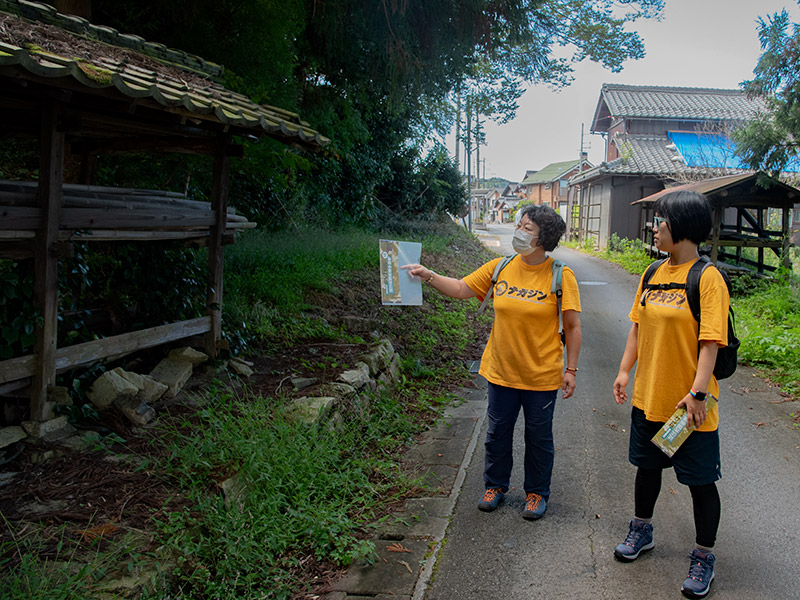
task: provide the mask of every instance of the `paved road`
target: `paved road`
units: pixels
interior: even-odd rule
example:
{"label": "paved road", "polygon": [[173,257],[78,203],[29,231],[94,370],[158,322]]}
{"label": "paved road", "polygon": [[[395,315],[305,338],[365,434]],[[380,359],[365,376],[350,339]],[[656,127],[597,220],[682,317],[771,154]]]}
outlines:
{"label": "paved road", "polygon": [[[551,499],[545,519],[532,523],[520,518],[524,494],[520,488],[512,489],[503,506],[494,513],[482,513],[475,508],[482,493],[483,432],[468,467],[466,477],[431,581],[424,596],[426,600],[459,600],[485,598],[522,599],[555,598],[564,599],[681,598],[679,588],[688,569],[688,553],[693,546],[694,532],[690,495],[668,470],[654,518],[656,549],[630,565],[614,561],[612,551],[624,536],[633,507],[634,468],[626,461],[630,406],[616,406],[610,392],[629,327],[627,316],[638,279],[611,264],[563,248],[553,253],[573,267],[581,287],[584,346],[580,359],[579,387],[573,399],[558,401],[555,419],[556,456]],[[741,366],[735,375],[722,383],[722,480],[718,482],[724,510],[717,543],[717,577],[710,596],[727,600],[800,598],[800,518],[796,515],[800,490],[800,435],[788,413],[800,411],[799,403],[778,403],[783,399],[750,369]],[[501,254],[509,253],[510,226],[490,226],[478,236]],[[514,456],[523,456],[521,427],[517,428]],[[511,483],[521,487],[522,476],[518,460]]]}

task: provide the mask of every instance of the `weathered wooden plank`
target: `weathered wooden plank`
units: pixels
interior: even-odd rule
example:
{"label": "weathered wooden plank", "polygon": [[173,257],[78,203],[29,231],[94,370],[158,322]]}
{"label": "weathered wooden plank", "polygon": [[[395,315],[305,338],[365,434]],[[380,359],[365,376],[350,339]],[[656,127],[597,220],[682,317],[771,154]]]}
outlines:
{"label": "weathered wooden plank", "polygon": [[0,384],[2,384],[31,376],[34,372],[36,365],[36,355],[28,355],[21,357],[0,361]]}
{"label": "weathered wooden plank", "polygon": [[149,229],[154,228],[186,228],[191,227],[204,228],[212,226],[216,221],[214,213],[210,211],[206,212],[195,211],[187,212],[164,210],[155,207],[147,210],[76,208],[66,208],[62,210],[62,229],[108,229],[131,228]]}
{"label": "weathered wooden plank", "polygon": [[[59,373],[78,367],[90,365],[112,356],[120,356],[144,349],[208,332],[211,326],[210,317],[207,316],[155,327],[74,345],[56,350],[54,362],[55,371]],[[36,369],[37,355],[33,354],[0,362],[0,385],[32,376]]]}
{"label": "weathered wooden plank", "polygon": [[80,366],[89,365],[111,356],[122,355],[207,332],[210,328],[210,320],[208,316],[184,321],[178,322],[83,343],[57,350],[56,369],[61,372]]}
{"label": "weathered wooden plank", "polygon": [[0,206],[0,220],[4,229],[9,230],[40,230],[42,221],[41,218],[41,209],[37,207],[11,206]]}
{"label": "weathered wooden plank", "polygon": [[60,115],[60,106],[54,101],[48,101],[41,115],[41,145],[39,179],[37,188],[38,204],[40,208],[41,221],[35,242],[34,255],[34,298],[42,318],[41,324],[37,327],[34,347],[37,360],[31,383],[31,420],[44,421],[52,416],[52,403],[48,401],[48,388],[55,384],[55,357],[57,337],[58,288],[58,261],[55,247],[59,230],[59,215],[63,184],[64,134],[58,131],[57,122]]}

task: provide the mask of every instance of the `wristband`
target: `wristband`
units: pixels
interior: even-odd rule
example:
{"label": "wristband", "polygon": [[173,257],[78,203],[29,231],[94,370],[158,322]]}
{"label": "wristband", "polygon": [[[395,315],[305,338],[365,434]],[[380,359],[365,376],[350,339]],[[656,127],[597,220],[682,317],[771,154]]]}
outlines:
{"label": "wristband", "polygon": [[430,276],[426,279],[423,281],[426,283],[430,283],[433,278],[435,274],[432,270],[430,273]]}
{"label": "wristband", "polygon": [[566,366],[565,371],[572,372],[573,374],[577,374],[578,370],[578,368],[576,367],[567,367]]}
{"label": "wristband", "polygon": [[698,391],[700,390],[691,389],[690,394],[693,398],[699,401],[704,401],[706,398],[707,394],[706,392]]}

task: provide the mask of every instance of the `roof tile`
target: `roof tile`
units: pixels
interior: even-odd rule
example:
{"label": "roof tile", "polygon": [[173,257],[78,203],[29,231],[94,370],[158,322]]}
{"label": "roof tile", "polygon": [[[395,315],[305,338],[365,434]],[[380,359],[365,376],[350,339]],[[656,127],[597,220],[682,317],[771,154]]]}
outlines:
{"label": "roof tile", "polygon": [[[275,107],[257,104],[244,95],[232,92],[208,77],[221,77],[222,67],[181,51],[168,48],[162,44],[145,41],[138,36],[120,33],[109,27],[92,25],[84,19],[58,13],[51,6],[23,0],[0,0],[0,23],[16,23],[20,29],[30,32],[33,24],[25,22],[22,17],[38,22],[36,36],[57,36],[47,23],[60,27],[59,40],[71,37],[64,30],[78,34],[74,45],[95,45],[90,58],[75,58],[69,50],[52,51],[22,44],[4,27],[0,27],[0,67],[14,67],[48,79],[71,77],[88,88],[114,87],[121,93],[131,98],[149,98],[164,106],[182,106],[197,115],[215,115],[218,120],[226,124],[255,128],[312,146],[325,146],[331,141],[309,127],[297,114]],[[115,52],[111,52],[107,44],[115,46]],[[63,44],[52,47],[63,48]]]}

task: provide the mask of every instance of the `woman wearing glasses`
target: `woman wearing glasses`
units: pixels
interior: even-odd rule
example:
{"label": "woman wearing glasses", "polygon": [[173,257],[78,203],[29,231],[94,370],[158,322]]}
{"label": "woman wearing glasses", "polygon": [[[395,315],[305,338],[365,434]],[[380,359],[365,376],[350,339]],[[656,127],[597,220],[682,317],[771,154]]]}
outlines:
{"label": "woman wearing glasses", "polygon": [[[629,563],[654,547],[652,518],[660,489],[663,468],[674,467],[677,480],[691,489],[697,546],[690,553],[690,571],[680,591],[688,598],[701,598],[707,594],[714,576],[714,545],[720,518],[720,499],[715,482],[721,477],[718,426],[719,418],[716,403],[709,406],[706,397],[718,397],[719,386],[712,374],[718,348],[727,344],[728,289],[719,271],[709,267],[699,281],[702,322],[698,323],[688,305],[686,290],[669,284],[685,284],[691,266],[699,259],[698,246],[706,241],[712,225],[711,209],[705,196],[694,192],[680,191],[667,194],[657,200],[654,209],[654,243],[660,251],[669,253],[669,258],[654,271],[649,283],[662,289],[640,284],[629,316],[632,324],[613,389],[614,398],[619,405],[629,399],[626,390],[631,369],[638,364],[632,395],[632,418],[628,458],[637,469],[634,488],[634,518],[630,521],[628,537],[615,549],[616,559]],[[676,409],[686,408],[688,423],[696,428],[671,458],[650,441]]]}
{"label": "woman wearing glasses", "polygon": [[[512,466],[512,439],[515,422],[522,407],[525,422],[524,489],[526,496],[522,517],[533,521],[544,516],[549,495],[554,456],[552,423],[557,392],[560,388],[565,399],[572,395],[576,386],[577,365],[581,342],[579,290],[573,271],[565,266],[562,273],[562,311],[567,357],[565,367],[559,327],[558,302],[551,289],[554,274],[553,259],[545,254],[555,249],[566,229],[565,223],[553,209],[544,205],[524,206],[512,243],[517,254],[500,272],[494,290],[494,324],[481,361],[480,374],[488,380],[488,429],[485,445],[484,494],[477,508],[487,512],[496,510],[509,489]],[[435,273],[422,265],[404,265],[411,275],[418,277],[440,292],[452,298],[485,297],[491,288],[494,269],[503,258],[496,258],[462,279],[451,278]]]}

